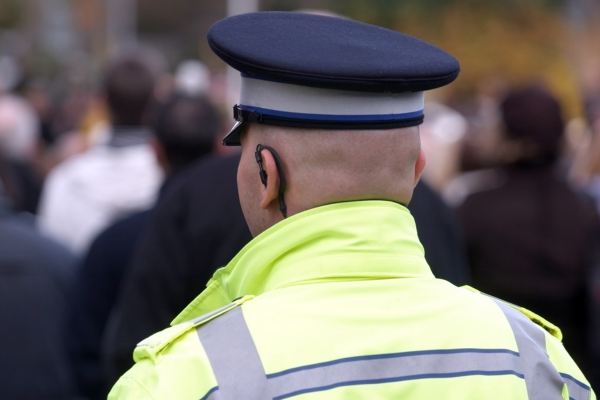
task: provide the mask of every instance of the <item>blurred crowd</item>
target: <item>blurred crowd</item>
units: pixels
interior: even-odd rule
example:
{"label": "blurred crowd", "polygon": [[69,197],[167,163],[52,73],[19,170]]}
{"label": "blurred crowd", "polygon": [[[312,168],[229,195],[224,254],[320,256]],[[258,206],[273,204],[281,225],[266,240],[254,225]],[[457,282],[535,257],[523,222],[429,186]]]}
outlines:
{"label": "blurred crowd", "polygon": [[[103,399],[116,379],[133,365],[132,350],[140,340],[164,328],[201,292],[214,271],[232,258],[251,239],[238,202],[236,180],[238,153],[224,151],[219,141],[232,123],[229,109],[221,106],[223,82],[197,61],[185,61],[171,74],[157,54],[142,48],[108,61],[97,89],[65,88],[68,93],[59,102],[44,83],[27,76],[17,84],[7,84],[0,67],[0,289],[2,323],[0,333],[6,348],[0,362],[0,399]],[[559,101],[543,83],[534,82],[457,99],[426,104],[426,122],[421,128],[422,142],[429,164],[410,205],[428,261],[437,277],[459,285],[468,285],[526,308],[562,328],[565,346],[594,385],[600,380],[600,91],[582,94],[585,117],[566,122]]]}

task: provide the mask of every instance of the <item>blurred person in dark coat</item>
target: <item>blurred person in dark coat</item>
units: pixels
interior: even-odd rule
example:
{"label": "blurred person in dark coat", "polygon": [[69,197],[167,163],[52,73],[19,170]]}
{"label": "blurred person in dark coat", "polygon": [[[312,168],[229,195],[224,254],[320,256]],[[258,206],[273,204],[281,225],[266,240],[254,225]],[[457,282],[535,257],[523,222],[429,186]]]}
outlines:
{"label": "blurred person in dark coat", "polygon": [[511,162],[503,168],[494,171],[494,176],[482,191],[469,195],[458,210],[465,230],[470,262],[473,274],[473,285],[482,291],[517,304],[545,317],[563,330],[565,348],[587,374],[586,343],[587,315],[586,282],[594,261],[593,257],[599,243],[598,235],[600,223],[592,202],[582,194],[576,193],[556,171],[563,129],[560,105],[554,97],[541,87],[531,86],[510,92],[500,105]]}
{"label": "blurred person in dark coat", "polygon": [[[600,91],[592,89],[584,98],[585,112],[591,134],[588,141],[584,141],[576,156],[571,172],[571,177],[581,188],[585,192],[593,198],[598,212],[600,212]],[[589,283],[591,295],[590,316],[590,328],[589,335],[591,342],[592,369],[588,377],[593,387],[600,387],[600,261],[595,266],[592,278]],[[600,259],[600,252],[596,257]]]}
{"label": "blurred person in dark coat", "polygon": [[120,375],[133,365],[132,353],[137,343],[155,331],[166,328],[178,313],[202,290],[217,268],[228,263],[251,238],[239,202],[236,181],[239,154],[227,156],[210,156],[198,161],[177,180],[161,200],[137,249],[134,259],[119,291],[118,299],[107,326],[102,349],[109,381],[114,384]]}
{"label": "blurred person in dark coat", "polygon": [[[114,305],[119,287],[140,238],[143,234],[154,212],[154,208],[133,214],[111,225],[94,240],[77,273],[73,297],[73,311],[70,317],[68,334],[71,357],[75,366],[77,382],[81,393],[91,399],[105,399],[108,393],[108,388],[101,363],[100,352],[101,340],[110,312]],[[222,127],[218,110],[206,97],[175,94],[163,104],[157,108],[152,126],[155,136],[152,144],[158,161],[167,176],[162,188],[160,198],[177,178],[183,170],[195,161],[211,153]]]}
{"label": "blurred person in dark coat", "polygon": [[2,94],[0,98],[0,152],[3,156],[5,165],[5,173],[12,175],[11,181],[15,184],[12,207],[16,211],[23,211],[36,214],[42,186],[42,179],[35,167],[38,129],[38,119],[33,109],[24,99],[12,94]]}
{"label": "blurred person in dark coat", "polygon": [[446,280],[458,286],[469,284],[471,280],[463,234],[461,230],[460,223],[455,211],[446,204],[440,195],[431,188],[422,178],[415,188],[412,199],[408,207],[415,220],[419,238],[425,250],[425,257],[434,275],[438,278]]}
{"label": "blurred person in dark coat", "polygon": [[75,386],[66,351],[64,332],[64,317],[67,306],[67,292],[72,276],[74,258],[66,249],[40,234],[36,228],[33,218],[24,214],[17,214],[8,206],[12,201],[12,189],[16,187],[10,175],[5,168],[6,164],[0,160],[0,317],[3,322],[0,326],[0,335],[3,345],[2,355],[0,359],[0,399],[35,399],[62,400],[75,398]]}

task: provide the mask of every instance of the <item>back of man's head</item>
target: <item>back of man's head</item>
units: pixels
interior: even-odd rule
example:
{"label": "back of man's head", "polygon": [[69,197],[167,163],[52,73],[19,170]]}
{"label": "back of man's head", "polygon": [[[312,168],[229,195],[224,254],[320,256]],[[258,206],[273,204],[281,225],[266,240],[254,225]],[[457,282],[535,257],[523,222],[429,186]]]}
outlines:
{"label": "back of man's head", "polygon": [[239,104],[234,106],[235,124],[223,140],[224,145],[243,147],[238,176],[238,190],[243,210],[252,233],[256,235],[287,217],[321,205],[357,200],[385,200],[405,204],[410,201],[414,187],[425,165],[425,158],[421,150],[418,127],[423,121],[424,92],[451,83],[461,70],[455,57],[431,45],[403,34],[347,19],[303,13],[268,12],[242,14],[219,21],[210,28],[207,37],[211,50],[241,74]]}
{"label": "back of man's head", "polygon": [[208,98],[201,96],[175,95],[158,108],[153,126],[155,134],[164,152],[171,169],[177,169],[185,166],[202,156],[212,152],[215,141],[222,129],[221,119],[217,109]]}
{"label": "back of man's head", "polygon": [[154,92],[156,77],[150,66],[145,61],[142,57],[137,57],[134,55],[119,58],[109,65],[106,74],[103,88],[107,106],[111,117],[111,121],[112,125],[131,126],[142,125],[143,116]]}
{"label": "back of man's head", "polygon": [[[418,127],[412,127],[382,130],[329,130],[288,128],[253,123],[242,135],[242,155],[238,172],[238,186],[241,205],[252,233],[256,235],[271,226],[281,218],[277,205],[271,212],[263,212],[258,204],[262,201],[265,186],[261,183],[256,165],[255,150],[259,144],[269,146],[277,151],[282,163],[286,181],[285,198],[289,215],[327,204],[360,200],[387,200],[407,205],[412,196],[414,187],[424,167],[424,156],[421,150]],[[269,170],[268,163],[265,159],[265,169]],[[263,151],[262,158],[267,157],[268,153]],[[275,171],[267,173],[272,177]]]}
{"label": "back of man's head", "polygon": [[543,88],[535,85],[531,85],[511,91],[504,99],[500,106],[507,138],[522,144],[523,149],[520,159],[524,160],[554,157],[558,154],[564,127],[560,105],[556,98]]}
{"label": "back of man's head", "polygon": [[419,132],[417,127],[374,131],[307,130],[266,126],[255,126],[261,130],[262,142],[276,148],[289,168],[289,194],[301,197],[309,208],[329,203],[357,200],[374,199],[385,199],[407,204],[410,199],[415,182],[414,166],[420,150]]}

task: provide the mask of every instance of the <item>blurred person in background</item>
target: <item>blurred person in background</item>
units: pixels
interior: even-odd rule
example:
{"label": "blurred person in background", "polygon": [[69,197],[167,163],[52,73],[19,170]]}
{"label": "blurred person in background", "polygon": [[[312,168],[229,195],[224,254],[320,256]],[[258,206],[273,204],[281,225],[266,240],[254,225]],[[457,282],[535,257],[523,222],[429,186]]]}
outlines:
{"label": "blurred person in background", "polygon": [[64,94],[60,96],[52,93],[48,83],[34,78],[31,82],[26,84],[23,93],[24,97],[35,111],[39,122],[38,148],[35,163],[38,174],[44,178],[54,167],[63,161],[88,149],[91,141],[87,132],[92,131],[98,119],[90,121],[89,117],[98,115],[104,123],[105,118],[103,114],[98,114],[96,110],[103,111],[102,102],[94,101],[96,95],[78,85],[68,82],[61,82],[59,86]]}
{"label": "blurred person in background", "polygon": [[594,199],[598,212],[600,212],[600,95],[589,95],[584,101],[587,121],[591,132],[590,139],[583,144],[585,148],[579,149],[580,151],[572,172],[574,179],[579,186]]}
{"label": "blurred person in background", "polygon": [[64,339],[64,319],[67,306],[67,292],[72,278],[74,258],[66,249],[39,233],[31,216],[17,213],[10,207],[19,189],[6,160],[0,154],[0,317],[3,322],[0,326],[0,338],[3,344],[2,356],[0,360],[0,399],[19,399],[62,400],[75,399],[75,387]]}
{"label": "blurred person in background", "polygon": [[105,332],[102,351],[109,383],[114,384],[119,377],[134,364],[132,353],[137,343],[154,332],[166,328],[180,311],[204,288],[216,269],[228,263],[252,238],[241,210],[236,183],[239,153],[227,156],[213,155],[198,161],[186,171],[171,186],[158,205],[137,250],[121,286]]}
{"label": "blurred person in background", "polygon": [[35,167],[35,158],[38,141],[38,119],[32,107],[23,99],[13,94],[0,95],[0,152],[4,157],[14,181],[15,186],[15,192],[13,200],[13,206],[16,211],[24,211],[34,214],[37,210],[42,185],[42,181]]}
{"label": "blurred person in background", "polygon": [[576,193],[556,171],[564,128],[560,106],[557,100],[542,87],[529,86],[511,91],[500,104],[500,113],[504,127],[506,166],[492,170],[493,175],[483,188],[468,196],[458,209],[465,230],[474,287],[484,292],[507,300],[543,316],[560,327],[564,335],[564,345],[585,373],[590,376],[586,344],[587,314],[586,281],[594,264],[594,256],[600,243],[600,222],[591,201],[580,193]]}
{"label": "blurred person in background", "polygon": [[41,224],[44,230],[78,254],[85,252],[94,236],[109,224],[135,211],[146,208],[153,203],[163,175],[150,144],[151,131],[143,123],[143,117],[153,97],[157,74],[143,54],[133,52],[112,62],[107,70],[103,87],[103,93],[110,120],[110,127],[104,141],[83,153],[60,164],[50,172],[45,182],[40,205]]}
{"label": "blurred person in background", "polygon": [[[587,122],[591,134],[583,144],[576,157],[571,174],[575,183],[594,199],[597,211],[600,212],[600,93],[590,93],[584,100]],[[600,268],[600,261],[595,266],[592,277],[589,282],[591,296],[590,309],[590,326],[589,335],[591,342],[592,369],[590,376],[592,383],[600,386]],[[599,253],[596,259],[600,259]]]}
{"label": "blurred person in background", "polygon": [[447,280],[455,285],[460,286],[470,283],[470,272],[468,266],[465,244],[459,221],[455,211],[449,207],[439,194],[443,189],[452,175],[456,174],[459,143],[465,132],[467,124],[466,120],[459,112],[437,103],[425,103],[425,112],[427,117],[420,129],[421,143],[424,151],[428,158],[428,163],[421,178],[416,186],[410,203],[408,207],[415,220],[419,238],[425,249],[425,257],[434,274],[438,278]]}
{"label": "blurred person in background", "polygon": [[[73,310],[69,320],[69,347],[75,370],[80,393],[91,399],[106,399],[109,387],[106,383],[100,357],[101,340],[110,312],[114,305],[120,284],[130,262],[137,244],[154,212],[153,208],[135,213],[111,225],[93,241],[77,273],[72,301]],[[222,126],[218,110],[206,97],[175,94],[164,104],[158,106],[151,125],[156,138],[151,141],[157,159],[167,178],[162,188],[160,197],[187,166],[212,152],[216,139],[221,132]]]}
{"label": "blurred person in background", "polygon": [[179,64],[175,72],[174,81],[175,90],[182,93],[190,95],[207,95],[209,92],[211,82],[210,77],[210,72],[204,64],[196,60],[185,60]]}
{"label": "blurred person in background", "polygon": [[52,119],[55,112],[53,101],[43,81],[34,81],[27,85],[24,90],[24,97],[33,109],[38,117],[39,136],[44,146],[51,147],[55,142],[57,138],[52,125]]}
{"label": "blurred person in background", "polygon": [[[600,387],[600,263],[595,264],[589,286],[591,295],[590,310],[590,326],[588,335],[590,342],[590,356],[591,360],[589,370],[590,368],[590,381],[593,387]],[[600,255],[597,252],[596,259],[600,259]]]}
{"label": "blurred person in background", "polygon": [[32,107],[23,99],[15,95],[9,94],[5,94],[0,97],[0,147],[5,155],[14,160],[25,162],[31,160],[35,155],[35,150],[38,133],[38,119]]}
{"label": "blurred person in background", "polygon": [[471,280],[463,234],[455,210],[449,207],[442,198],[425,180],[421,179],[414,189],[413,197],[407,207],[415,220],[419,239],[425,250],[425,258],[433,273],[437,278],[446,280],[458,286],[469,284]]}

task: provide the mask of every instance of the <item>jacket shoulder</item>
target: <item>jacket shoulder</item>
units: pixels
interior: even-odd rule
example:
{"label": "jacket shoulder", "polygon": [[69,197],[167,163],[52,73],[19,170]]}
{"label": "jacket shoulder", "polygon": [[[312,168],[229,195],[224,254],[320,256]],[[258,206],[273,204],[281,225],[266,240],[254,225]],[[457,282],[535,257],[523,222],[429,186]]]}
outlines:
{"label": "jacket shoulder", "polygon": [[177,324],[155,334],[145,339],[137,345],[134,351],[134,360],[137,362],[145,358],[156,359],[158,355],[162,352],[172,343],[178,340],[189,331],[207,323],[216,318],[240,306],[246,302],[254,298],[254,296],[245,296],[227,305],[201,316],[188,321]]}
{"label": "jacket shoulder", "polygon": [[560,341],[562,341],[563,336],[560,328],[533,312],[527,309],[495,297],[482,292],[470,286],[466,285],[461,288],[476,293],[494,299],[503,303],[513,308],[521,313],[534,323],[539,326],[546,331],[551,335]]}

